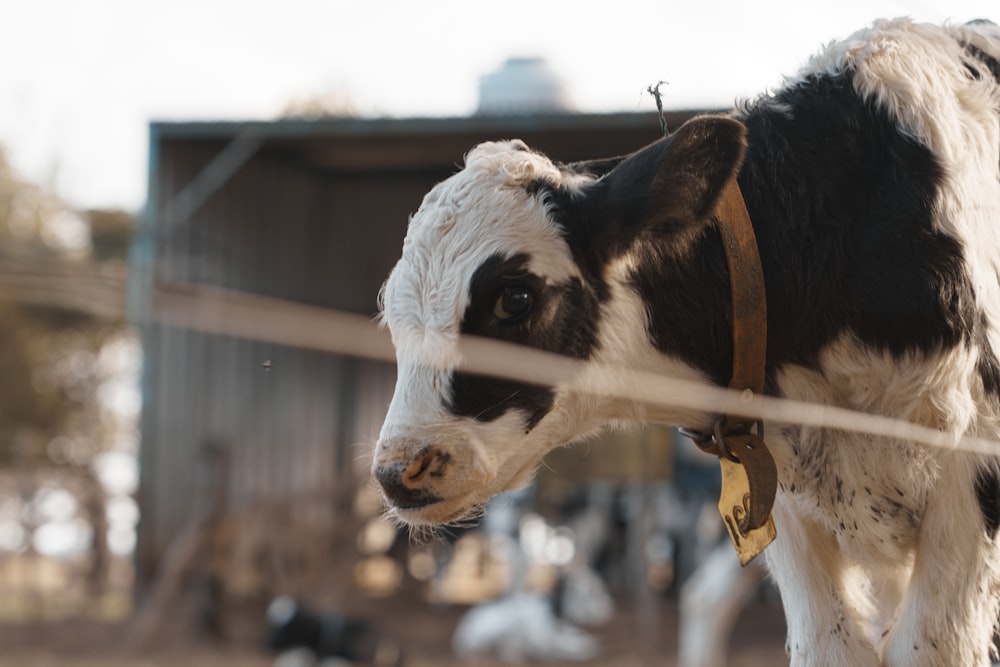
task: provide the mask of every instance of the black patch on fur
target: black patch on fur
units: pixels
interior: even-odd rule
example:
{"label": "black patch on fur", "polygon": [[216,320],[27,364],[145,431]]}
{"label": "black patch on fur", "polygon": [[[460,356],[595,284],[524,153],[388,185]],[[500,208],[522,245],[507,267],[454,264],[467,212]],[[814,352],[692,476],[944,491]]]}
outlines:
{"label": "black patch on fur", "polygon": [[978,472],[975,484],[975,490],[978,502],[983,515],[985,529],[990,539],[995,538],[1000,526],[1000,473],[995,466],[982,466]]}
{"label": "black patch on fur", "polygon": [[604,274],[608,259],[623,251],[623,246],[603,237],[599,230],[605,227],[601,212],[587,206],[580,192],[562,188],[546,180],[537,180],[528,186],[528,193],[544,200],[551,218],[561,229],[578,267],[587,285],[601,303],[606,302],[610,297],[610,290]]}
{"label": "black patch on fur", "polygon": [[725,184],[736,172],[745,150],[745,127],[727,116],[707,115],[693,119],[669,136],[654,142],[628,156],[575,164],[571,170],[599,177],[586,185],[575,183],[568,187],[543,181],[532,184],[530,191],[544,199],[551,218],[559,225],[585,280],[603,301],[610,295],[605,282],[605,270],[612,259],[641,244],[650,232],[661,238],[703,227]]}
{"label": "black patch on fur", "polygon": [[[965,43],[964,48],[967,54],[974,58],[986,66],[996,81],[1000,82],[1000,60],[987,53],[974,45]],[[969,68],[970,66],[967,62],[965,67]],[[978,79],[979,75],[972,78]]]}
{"label": "black patch on fur", "polygon": [[637,245],[637,267],[631,277],[631,284],[648,306],[650,339],[659,350],[675,354],[707,374],[715,384],[727,385],[732,374],[732,311],[728,271],[719,235],[714,227],[707,227],[684,255],[679,257],[665,250],[656,240],[660,230],[650,230]]}
{"label": "black patch on fur", "polygon": [[[602,302],[610,298],[610,291],[605,278],[605,271],[610,260],[625,253],[635,236],[616,232],[622,228],[639,225],[645,206],[645,200],[632,201],[617,209],[601,205],[608,197],[609,186],[606,181],[598,179],[580,189],[561,187],[548,181],[539,181],[534,184],[534,194],[544,200],[551,219],[559,226],[572,254],[586,281],[595,291]],[[648,174],[641,177],[647,185],[652,181],[652,164]]]}
{"label": "black patch on fur", "polygon": [[[820,349],[848,329],[864,344],[897,355],[910,351],[932,352],[972,341],[980,321],[960,242],[936,229],[933,210],[944,172],[929,149],[903,133],[888,112],[873,102],[857,96],[849,72],[836,76],[815,76],[745,110],[742,120],[750,130],[748,153],[739,179],[757,235],[768,293],[769,325],[768,360],[770,369],[789,362],[815,367]],[[653,311],[672,317],[672,303],[654,306]]]}
{"label": "black patch on fur", "polygon": [[[497,254],[488,258],[477,268],[470,282],[470,303],[461,322],[461,333],[498,339],[582,359],[589,358],[596,345],[596,335],[599,315],[597,295],[578,279],[562,284],[549,284],[542,278],[528,271],[529,256],[522,254],[507,258]],[[452,376],[450,396],[446,406],[452,413],[485,421],[495,420],[511,409],[519,409],[527,413],[527,429],[533,428],[551,409],[554,397],[552,388],[491,378],[456,371]],[[513,284],[528,288],[534,296],[533,309],[527,317],[517,322],[505,322],[498,319],[493,312],[496,301],[503,289]]]}

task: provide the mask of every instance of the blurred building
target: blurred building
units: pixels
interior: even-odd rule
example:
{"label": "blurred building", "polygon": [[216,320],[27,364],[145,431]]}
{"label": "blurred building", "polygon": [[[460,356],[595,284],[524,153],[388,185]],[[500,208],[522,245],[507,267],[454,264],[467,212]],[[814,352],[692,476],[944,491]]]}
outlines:
{"label": "blurred building", "polygon": [[[538,61],[515,61],[484,82],[479,114],[463,118],[282,120],[273,122],[155,122],[150,127],[149,201],[132,254],[131,311],[141,328],[145,361],[141,431],[140,521],[137,551],[139,588],[156,576],[166,552],[196,516],[204,516],[223,506],[229,511],[250,510],[257,504],[308,493],[332,495],[354,479],[355,462],[377,433],[393,389],[394,366],[253,340],[252,327],[236,338],[160,323],[158,292],[181,285],[215,286],[369,316],[375,315],[377,291],[399,255],[408,219],[430,187],[454,172],[468,150],[482,140],[518,137],[560,162],[628,153],[661,136],[657,114],[576,114],[566,112],[563,95]],[[529,114],[501,113],[500,95],[508,70],[526,70],[538,84],[548,105]],[[691,113],[669,113],[668,124],[677,128]]]}

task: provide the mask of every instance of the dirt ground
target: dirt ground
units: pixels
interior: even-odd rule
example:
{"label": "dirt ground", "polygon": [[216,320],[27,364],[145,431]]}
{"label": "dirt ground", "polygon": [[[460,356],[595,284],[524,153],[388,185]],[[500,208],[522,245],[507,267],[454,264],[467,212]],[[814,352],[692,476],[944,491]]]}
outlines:
{"label": "dirt ground", "polygon": [[[128,634],[127,626],[70,621],[40,626],[0,626],[0,667],[271,667],[274,658],[261,649],[262,636],[250,619],[231,624],[226,641],[193,640],[189,629],[165,626],[144,650],[124,650]],[[591,630],[601,641],[602,654],[598,659],[582,662],[546,662],[553,667],[653,667],[676,666],[677,618],[675,601],[667,598],[658,600],[640,617],[632,600],[621,601],[615,617],[605,626]],[[510,664],[488,659],[459,660],[450,653],[449,644],[452,631],[465,609],[461,607],[442,608],[394,603],[372,607],[369,617],[379,622],[388,634],[397,638],[404,645],[408,667],[497,667]],[[787,664],[783,648],[785,622],[779,605],[769,600],[758,600],[744,611],[736,626],[730,649],[730,667],[768,667]]]}

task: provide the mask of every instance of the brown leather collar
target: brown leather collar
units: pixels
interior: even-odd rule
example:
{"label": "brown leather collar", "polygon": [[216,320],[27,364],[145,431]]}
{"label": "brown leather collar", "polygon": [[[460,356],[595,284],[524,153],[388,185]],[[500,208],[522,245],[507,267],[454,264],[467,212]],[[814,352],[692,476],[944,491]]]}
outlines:
{"label": "brown leather collar", "polygon": [[[762,395],[765,381],[767,334],[767,308],[765,287],[758,249],[752,223],[735,176],[726,184],[715,210],[717,225],[724,248],[730,277],[733,323],[733,370],[729,388]],[[707,452],[741,463],[746,471],[750,489],[750,498],[743,528],[754,529],[763,525],[769,518],[776,491],[777,475],[775,464],[763,441],[763,423],[750,417],[726,414],[718,420],[712,433],[681,430]]]}

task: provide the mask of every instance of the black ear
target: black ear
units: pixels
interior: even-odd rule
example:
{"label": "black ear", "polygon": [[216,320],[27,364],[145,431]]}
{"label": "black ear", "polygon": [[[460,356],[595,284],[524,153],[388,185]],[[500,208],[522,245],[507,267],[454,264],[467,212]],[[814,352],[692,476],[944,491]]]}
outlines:
{"label": "black ear", "polygon": [[616,157],[574,162],[562,165],[567,170],[577,174],[594,176],[599,178],[604,176],[615,168],[628,157],[626,156],[618,156]]}
{"label": "black ear", "polygon": [[608,259],[625,251],[643,231],[655,227],[686,229],[705,224],[728,181],[739,172],[746,150],[746,127],[737,120],[722,116],[702,116],[690,120],[668,137],[661,139],[626,157],[581,163],[573,170],[601,177],[579,189],[563,188],[544,182],[533,184],[547,200],[554,220],[561,225],[570,248],[580,265],[595,275],[600,274]]}
{"label": "black ear", "polygon": [[625,228],[619,230],[633,233],[657,225],[673,225],[684,227],[702,222],[716,204],[726,183],[737,174],[746,152],[746,127],[737,120],[723,116],[700,116],[687,122],[671,135],[652,144],[625,159],[603,178],[604,192],[596,195],[604,199],[601,206],[605,215]]}

